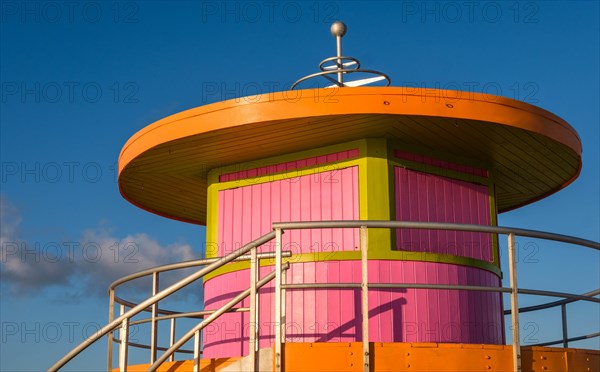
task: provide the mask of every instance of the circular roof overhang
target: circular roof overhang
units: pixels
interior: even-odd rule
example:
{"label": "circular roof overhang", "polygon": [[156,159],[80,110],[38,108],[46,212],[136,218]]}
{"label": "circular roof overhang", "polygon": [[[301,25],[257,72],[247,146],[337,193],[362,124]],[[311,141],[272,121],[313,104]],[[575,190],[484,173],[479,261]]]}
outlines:
{"label": "circular roof overhang", "polygon": [[535,106],[507,98],[470,92],[394,87],[358,87],[352,88],[318,89],[278,92],[223,101],[174,114],[145,127],[129,139],[120,153],[118,182],[121,194],[130,202],[144,209],[166,217],[198,224],[206,224],[207,173],[213,168],[365,138],[387,138],[410,147],[434,151],[487,164],[496,185],[497,206],[500,212],[516,208],[552,194],[572,182],[578,176],[581,166],[581,142],[575,130],[558,116]]}

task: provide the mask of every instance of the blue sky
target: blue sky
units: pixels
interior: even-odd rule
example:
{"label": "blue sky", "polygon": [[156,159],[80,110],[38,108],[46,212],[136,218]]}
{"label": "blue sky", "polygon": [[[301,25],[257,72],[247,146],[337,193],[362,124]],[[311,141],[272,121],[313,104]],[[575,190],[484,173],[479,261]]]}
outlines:
{"label": "blue sky", "polygon": [[[128,138],[143,127],[173,113],[228,98],[283,89],[298,78],[316,71],[319,61],[335,54],[335,43],[329,32],[330,23],[339,18],[350,26],[344,41],[344,54],[359,58],[365,67],[387,73],[394,84],[467,89],[524,100],[558,114],[577,130],[583,142],[583,168],[579,179],[564,190],[537,203],[500,215],[500,225],[538,229],[600,240],[600,219],[599,6],[597,2],[552,2],[514,1],[442,2],[282,1],[266,2],[126,1],[39,2],[2,1],[0,10],[1,150],[1,317],[0,371],[32,371],[45,369],[107,320],[106,285],[116,278],[142,268],[203,255],[204,228],[165,219],[134,207],[119,195],[115,174],[118,154]],[[582,293],[599,287],[599,254],[579,247],[524,240],[520,244],[520,286]],[[560,338],[559,311],[551,310],[535,316],[522,316],[524,343]],[[568,311],[571,334],[597,332],[600,309],[593,304],[576,304]],[[103,370],[106,344],[102,342],[68,365],[71,370]],[[581,347],[600,348],[597,339],[576,344]],[[522,297],[521,304],[533,304],[543,299]],[[184,299],[198,301],[191,292]]]}

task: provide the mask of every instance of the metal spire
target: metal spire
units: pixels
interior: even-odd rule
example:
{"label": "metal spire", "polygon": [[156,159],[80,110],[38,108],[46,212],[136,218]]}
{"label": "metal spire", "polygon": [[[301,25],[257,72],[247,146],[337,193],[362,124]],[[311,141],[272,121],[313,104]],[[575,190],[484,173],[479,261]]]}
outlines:
{"label": "metal spire", "polygon": [[[355,58],[347,56],[343,56],[342,51],[342,38],[347,32],[347,27],[342,21],[337,21],[332,24],[330,29],[331,33],[336,39],[336,56],[327,58],[319,64],[320,72],[308,75],[296,81],[291,88],[292,90],[301,83],[306,80],[319,76],[323,77],[333,83],[325,88],[338,87],[355,87],[369,84],[383,80],[387,81],[386,87],[390,85],[391,81],[387,75],[381,72],[373,70],[361,69],[359,60]],[[377,76],[363,79],[344,82],[344,75],[357,72],[376,75]],[[328,75],[337,75],[337,80],[333,78]]]}

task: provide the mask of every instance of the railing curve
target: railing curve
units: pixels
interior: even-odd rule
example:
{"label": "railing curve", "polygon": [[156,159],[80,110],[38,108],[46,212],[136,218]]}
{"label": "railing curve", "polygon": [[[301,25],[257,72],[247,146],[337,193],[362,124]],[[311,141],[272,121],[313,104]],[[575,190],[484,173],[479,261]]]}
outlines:
{"label": "railing curve", "polygon": [[[121,326],[125,333],[129,325],[128,321],[132,317],[145,310],[145,309],[209,273],[230,262],[257,247],[271,240],[276,236],[276,232],[270,232],[219,259],[200,270],[186,277],[148,298],[117,318],[110,322],[78,345],[49,368],[48,371],[53,372],[58,370],[84,350],[99,339]],[[119,359],[123,359],[122,354]],[[109,370],[113,366],[108,366]],[[109,340],[112,346],[112,340]]]}
{"label": "railing curve", "polygon": [[[115,319],[112,312],[109,323],[98,332],[80,344],[51,367],[49,371],[56,371],[87,347],[105,335],[109,334],[109,350],[108,369],[112,369],[112,342],[119,341],[125,345],[124,356],[121,349],[119,366],[123,368],[122,358],[126,360],[127,346],[132,346],[151,349],[151,371],[172,356],[174,352],[193,353],[198,356],[200,345],[197,341],[194,351],[181,349],[184,343],[195,335],[199,338],[199,331],[211,320],[228,311],[249,311],[256,316],[257,300],[256,289],[270,280],[275,280],[275,320],[280,326],[275,328],[275,370],[281,370],[281,346],[285,341],[285,291],[303,288],[362,288],[363,310],[368,308],[368,288],[416,288],[481,291],[508,293],[511,297],[511,309],[503,311],[505,315],[510,315],[513,332],[513,366],[515,371],[520,371],[519,313],[539,310],[561,306],[563,322],[563,339],[537,344],[543,346],[563,343],[566,348],[569,342],[600,336],[600,332],[574,337],[568,337],[566,326],[566,305],[576,301],[599,303],[600,288],[582,295],[569,293],[520,288],[517,285],[515,250],[515,236],[521,236],[563,242],[600,250],[600,243],[571,236],[511,227],[425,222],[358,220],[354,221],[314,221],[273,223],[273,231],[229,254],[220,258],[182,262],[157,267],[126,276],[112,283],[109,288],[111,312],[117,302],[124,313]],[[366,263],[368,258],[367,228],[444,230],[477,232],[508,235],[510,287],[498,287],[404,283],[368,283],[366,272]],[[307,229],[317,229],[322,228],[360,228],[362,283],[302,283],[286,284],[284,272],[288,265],[281,260],[292,253],[282,251],[281,238],[284,230]],[[210,272],[233,260],[251,259],[251,288],[241,293],[225,307],[212,311],[181,312],[158,308],[159,301]],[[170,347],[158,347],[156,340],[155,326],[158,321],[184,318],[204,319],[175,344],[172,337]],[[123,284],[149,275],[153,277],[153,296],[139,303],[128,301],[115,295],[115,290]],[[158,292],[158,274],[168,271],[201,266],[207,266]],[[126,333],[129,326],[151,322],[153,328],[150,345],[128,342]],[[550,296],[563,299],[538,305],[518,308],[518,294]],[[257,274],[256,263],[260,258],[275,258],[275,271],[261,280]],[[369,371],[368,340],[368,319],[363,319],[364,365],[364,370]],[[257,254],[255,248],[275,238],[276,252]],[[243,298],[250,296],[251,308],[232,307]],[[144,311],[152,313],[152,317],[131,322],[130,318]],[[256,343],[259,334],[256,329],[251,334],[252,349],[257,352]],[[112,334],[120,325],[125,334],[120,336],[121,340],[113,339]],[[166,351],[160,358],[156,358],[156,350]],[[125,307],[130,307],[130,311],[124,312]],[[369,311],[363,311],[363,316]]]}

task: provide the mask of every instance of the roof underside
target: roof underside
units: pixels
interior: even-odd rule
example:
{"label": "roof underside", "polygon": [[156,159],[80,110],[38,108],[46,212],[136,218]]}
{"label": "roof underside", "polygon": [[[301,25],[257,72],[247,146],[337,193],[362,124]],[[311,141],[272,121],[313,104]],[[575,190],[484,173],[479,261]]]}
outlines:
{"label": "roof underside", "polygon": [[518,101],[497,97],[493,100],[471,93],[469,99],[459,100],[455,92],[446,95],[453,99],[433,98],[429,89],[427,97],[416,94],[406,94],[399,88],[341,88],[335,96],[336,102],[314,101],[315,94],[304,93],[300,99],[292,101],[279,94],[248,100],[230,100],[189,110],[164,119],[143,129],[130,139],[122,151],[119,163],[119,186],[123,196],[136,205],[163,216],[204,225],[206,217],[207,172],[213,168],[365,138],[387,138],[407,147],[420,149],[423,154],[442,153],[488,165],[496,185],[498,209],[502,211],[516,208],[554,193],[574,180],[581,168],[581,144],[576,132],[563,120],[544,110]]}

